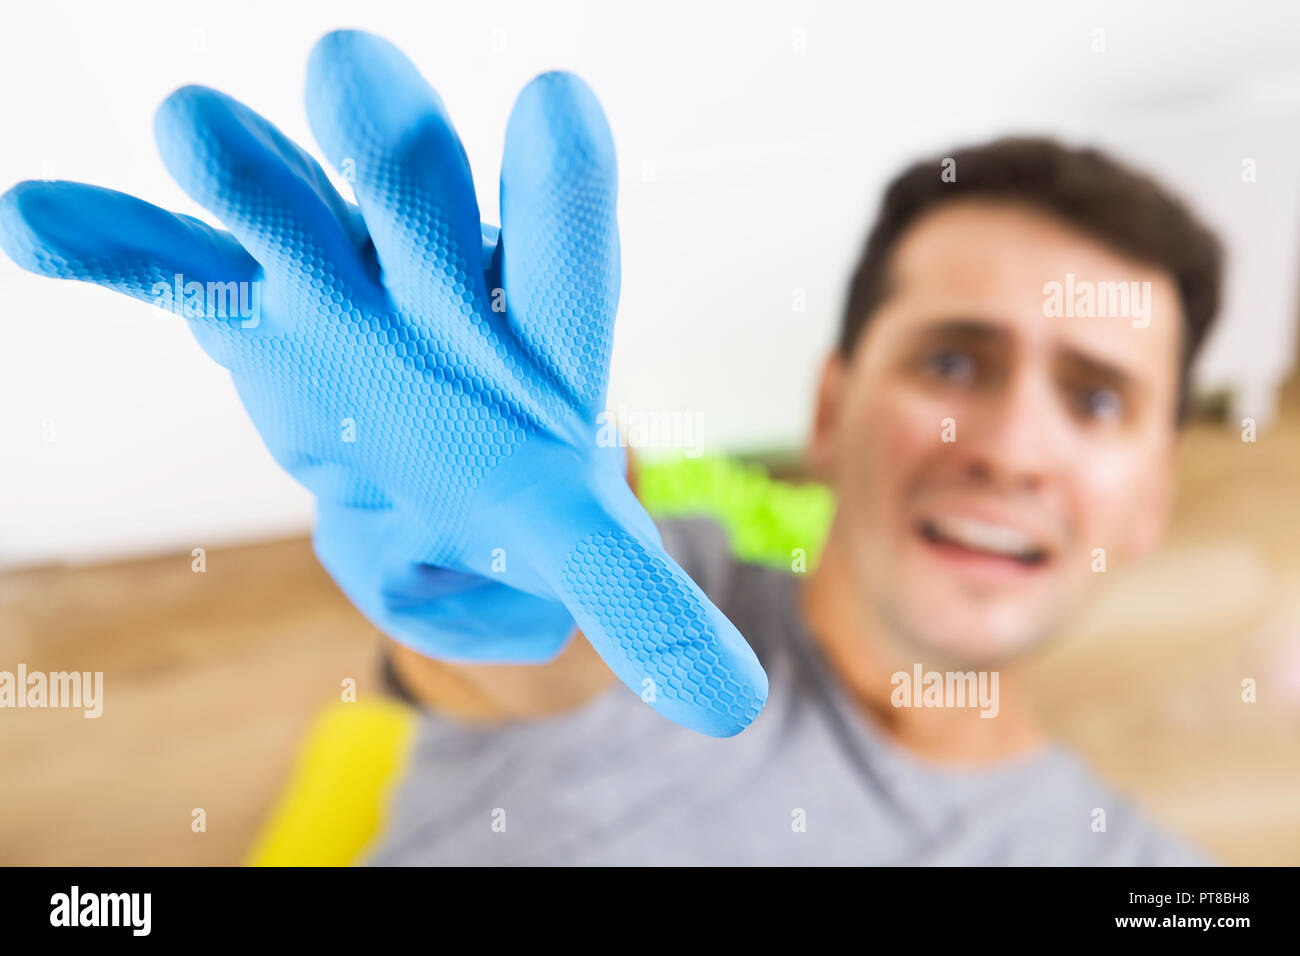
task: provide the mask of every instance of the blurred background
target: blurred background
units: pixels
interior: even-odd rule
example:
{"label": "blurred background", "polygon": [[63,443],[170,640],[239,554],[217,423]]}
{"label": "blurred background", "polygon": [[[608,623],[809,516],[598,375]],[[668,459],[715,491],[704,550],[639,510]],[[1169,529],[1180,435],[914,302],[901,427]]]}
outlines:
{"label": "blurred background", "polygon": [[[611,406],[694,417],[707,453],[785,462],[803,439],[819,362],[834,336],[848,273],[885,183],[907,161],[1003,133],[1044,133],[1105,147],[1172,184],[1222,234],[1230,254],[1223,316],[1195,374],[1201,410],[1189,438],[1170,544],[1152,561],[1110,581],[1104,598],[1040,664],[1040,706],[1049,725],[1163,822],[1232,862],[1300,863],[1300,390],[1295,383],[1300,252],[1300,9],[1289,3],[881,4],[794,2],[734,3],[259,3],[50,2],[11,8],[0,41],[0,189],[28,177],[92,181],[207,219],[167,176],[152,144],[152,110],[174,87],[195,81],[231,92],[318,155],[301,106],[306,55],[322,33],[342,25],[376,31],[402,46],[442,95],[471,157],[484,220],[497,221],[497,178],[507,116],[518,90],[537,72],[563,67],[582,74],[604,103],[620,154],[624,287],[615,343]],[[0,711],[0,864],[239,862],[282,791],[311,718],[349,676],[372,694],[377,636],[335,590],[309,553],[311,498],[272,463],[223,372],[205,357],[175,317],[89,286],[31,277],[3,258],[0,288],[0,670],[105,670],[105,717],[86,721],[78,711]],[[1258,703],[1241,703],[1242,679],[1259,681]],[[208,831],[191,832],[193,807],[208,809]],[[191,550],[207,549],[207,573],[191,573]],[[1258,442],[1241,441],[1242,418],[1259,422]]]}

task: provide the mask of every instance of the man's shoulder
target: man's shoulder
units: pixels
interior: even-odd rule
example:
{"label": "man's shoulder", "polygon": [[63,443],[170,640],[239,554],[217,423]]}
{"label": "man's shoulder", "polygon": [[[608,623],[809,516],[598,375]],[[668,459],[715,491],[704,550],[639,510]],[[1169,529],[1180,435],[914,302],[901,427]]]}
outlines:
{"label": "man's shoulder", "polygon": [[1129,866],[1212,866],[1216,862],[1206,853],[1154,820],[1138,801],[1101,779],[1081,755],[1062,747],[1057,747],[1046,787],[1051,792],[1041,795],[1046,805],[1055,804],[1065,811],[1058,819],[1069,819],[1078,860],[1098,865]]}
{"label": "man's shoulder", "polygon": [[737,562],[733,554],[729,538],[723,526],[712,518],[702,515],[683,515],[656,521],[662,537],[665,550],[716,604],[718,597],[724,594],[732,579]]}

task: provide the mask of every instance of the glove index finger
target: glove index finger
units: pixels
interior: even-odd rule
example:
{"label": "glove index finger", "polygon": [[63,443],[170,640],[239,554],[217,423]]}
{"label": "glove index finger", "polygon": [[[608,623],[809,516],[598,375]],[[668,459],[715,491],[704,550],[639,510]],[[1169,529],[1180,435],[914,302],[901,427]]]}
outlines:
{"label": "glove index finger", "polygon": [[521,92],[508,123],[500,184],[505,302],[511,323],[536,356],[562,385],[577,409],[590,412],[604,405],[613,326],[620,290],[620,251],[617,221],[617,163],[613,139],[600,104],[588,86],[572,73],[552,72],[537,77]]}

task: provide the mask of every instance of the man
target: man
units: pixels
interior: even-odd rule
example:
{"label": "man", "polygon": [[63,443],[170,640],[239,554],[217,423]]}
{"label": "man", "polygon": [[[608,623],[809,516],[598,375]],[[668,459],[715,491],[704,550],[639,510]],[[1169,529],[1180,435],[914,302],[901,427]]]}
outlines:
{"label": "man", "polygon": [[[351,599],[393,638],[394,681],[427,707],[387,830],[369,856],[373,863],[1181,863],[1203,858],[1157,831],[1036,727],[1023,693],[1023,662],[1084,598],[1098,568],[1153,549],[1166,514],[1189,366],[1217,308],[1219,253],[1214,237],[1154,184],[1099,155],[1038,140],[1005,140],[915,165],[891,185],[851,286],[839,341],[823,372],[808,449],[808,463],[838,502],[820,564],[806,578],[734,561],[718,527],[702,520],[647,525],[609,454],[592,446],[591,411],[601,404],[618,270],[610,143],[593,98],[570,78],[548,74],[524,92],[507,131],[502,236],[480,231],[464,160],[441,105],[391,47],[361,33],[330,34],[313,55],[307,102],[316,136],[337,166],[354,160],[359,211],[342,203],[312,161],[256,115],[211,91],[180,90],[159,112],[159,141],[174,176],[231,227],[233,237],[113,194],[24,184],[0,203],[0,233],[11,256],[36,271],[102,282],[138,296],[171,271],[266,282],[267,318],[249,333],[206,305],[186,314],[205,348],[227,367],[273,454],[321,499],[316,551]],[[136,224],[128,239],[102,225],[109,211]],[[338,445],[331,429],[341,420],[354,428]],[[508,316],[485,304],[503,290]],[[70,231],[72,206],[91,213]]]}

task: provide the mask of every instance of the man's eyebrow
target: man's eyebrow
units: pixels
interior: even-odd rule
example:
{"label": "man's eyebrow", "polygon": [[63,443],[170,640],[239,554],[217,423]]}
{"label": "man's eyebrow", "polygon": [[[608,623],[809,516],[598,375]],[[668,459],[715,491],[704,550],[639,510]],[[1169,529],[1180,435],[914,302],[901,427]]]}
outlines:
{"label": "man's eyebrow", "polygon": [[[950,318],[920,326],[911,332],[911,338],[919,342],[945,342],[969,344],[1010,344],[1014,338],[1013,333],[998,324],[977,318]],[[1073,371],[1093,377],[1116,389],[1133,392],[1139,390],[1139,381],[1131,372],[1119,365],[1072,347],[1063,347],[1059,353],[1063,363]]]}
{"label": "man's eyebrow", "polygon": [[912,338],[923,341],[933,340],[972,343],[999,343],[1011,341],[1012,336],[1010,332],[994,323],[979,319],[969,318],[954,318],[926,324],[913,330],[911,334]]}
{"label": "man's eyebrow", "polygon": [[1068,347],[1062,349],[1060,354],[1065,364],[1073,370],[1101,380],[1111,387],[1125,391],[1136,391],[1139,383],[1130,372],[1115,364],[1085,353],[1077,349]]}

